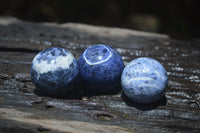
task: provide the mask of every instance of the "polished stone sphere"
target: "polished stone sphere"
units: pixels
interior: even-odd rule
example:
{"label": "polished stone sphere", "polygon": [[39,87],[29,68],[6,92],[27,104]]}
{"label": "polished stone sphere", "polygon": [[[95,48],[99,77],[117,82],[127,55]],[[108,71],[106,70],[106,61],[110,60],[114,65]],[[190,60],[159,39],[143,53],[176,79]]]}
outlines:
{"label": "polished stone sphere", "polygon": [[58,96],[63,95],[67,92],[73,88],[72,85],[76,80],[77,79],[79,74],[77,62],[73,55],[67,50],[62,48],[56,47],[52,47],[44,50],[38,53],[34,58],[32,62],[31,71],[31,77],[33,82],[36,87],[37,92],[41,93],[42,95],[53,96]]}
{"label": "polished stone sphere", "polygon": [[121,79],[122,88],[126,96],[131,100],[135,102],[145,104],[154,102],[163,96],[166,90],[168,83],[168,79],[167,72],[163,66],[159,62],[154,59],[147,57],[142,57],[133,60],[127,65],[123,71]]}
{"label": "polished stone sphere", "polygon": [[120,86],[121,74],[124,68],[124,64],[121,55],[114,49],[107,45],[101,44],[97,44],[89,47],[82,53],[78,61],[78,63],[80,74],[81,77],[88,88],[92,88],[91,91],[93,90],[98,92],[103,91],[101,92],[111,91]]}

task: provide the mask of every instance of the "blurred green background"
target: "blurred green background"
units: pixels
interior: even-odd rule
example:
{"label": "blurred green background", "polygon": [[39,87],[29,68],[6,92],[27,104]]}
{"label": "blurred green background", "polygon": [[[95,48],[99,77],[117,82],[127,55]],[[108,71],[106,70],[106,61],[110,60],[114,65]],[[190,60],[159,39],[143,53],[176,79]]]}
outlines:
{"label": "blurred green background", "polygon": [[89,24],[98,25],[117,27],[129,28],[144,31],[154,32],[168,34],[174,38],[188,40],[200,38],[200,19],[199,15],[200,11],[200,5],[198,0],[133,0],[71,0],[2,0],[0,3],[0,16],[13,16],[23,20],[38,22],[55,22],[60,23],[73,22],[77,22]]}

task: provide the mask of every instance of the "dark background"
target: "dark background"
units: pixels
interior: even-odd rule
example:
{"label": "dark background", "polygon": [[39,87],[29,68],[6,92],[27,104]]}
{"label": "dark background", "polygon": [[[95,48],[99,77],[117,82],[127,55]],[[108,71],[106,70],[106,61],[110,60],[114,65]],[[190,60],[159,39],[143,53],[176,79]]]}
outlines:
{"label": "dark background", "polygon": [[200,4],[199,0],[79,0],[81,1],[75,0],[2,0],[0,3],[0,16],[14,16],[20,19],[29,21],[40,22],[55,22],[59,23],[72,22],[77,22],[96,25],[100,25],[107,26],[128,28],[145,31],[161,33],[168,34],[174,38],[186,40],[192,40],[200,37]]}

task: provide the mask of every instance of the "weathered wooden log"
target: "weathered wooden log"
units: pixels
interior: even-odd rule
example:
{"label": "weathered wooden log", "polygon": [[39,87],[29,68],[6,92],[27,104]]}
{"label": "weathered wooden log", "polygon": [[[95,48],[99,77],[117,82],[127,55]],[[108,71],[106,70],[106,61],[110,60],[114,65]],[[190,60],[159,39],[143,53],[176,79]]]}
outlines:
{"label": "weathered wooden log", "polygon": [[[165,35],[149,33],[117,28],[100,27],[74,23],[59,24],[51,23],[42,23],[38,24],[29,22],[24,22],[14,18],[6,17],[1,17],[0,20],[0,132],[8,133],[15,132],[30,132],[28,133],[42,132],[120,132],[200,132],[200,43],[197,41],[190,42],[174,40]],[[134,103],[127,99],[123,92],[113,95],[108,95],[92,96],[88,97],[82,93],[68,99],[56,99],[37,95],[34,91],[35,87],[32,83],[30,76],[30,68],[33,57],[41,50],[49,47],[56,46],[66,48],[74,54],[76,58],[89,46],[98,43],[108,44],[117,50],[123,57],[125,64],[138,57],[146,56],[154,58],[161,62],[168,71],[169,79],[169,85],[165,97],[162,97],[158,102],[148,105],[142,105]]]}

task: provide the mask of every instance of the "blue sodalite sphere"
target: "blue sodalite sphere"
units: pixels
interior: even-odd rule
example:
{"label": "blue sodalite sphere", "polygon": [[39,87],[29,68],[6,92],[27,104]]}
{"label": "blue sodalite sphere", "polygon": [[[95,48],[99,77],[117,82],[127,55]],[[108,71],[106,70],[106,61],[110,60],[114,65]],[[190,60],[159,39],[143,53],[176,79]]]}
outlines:
{"label": "blue sodalite sphere", "polygon": [[33,82],[36,87],[37,91],[43,95],[56,96],[63,95],[71,89],[72,89],[72,85],[78,77],[79,72],[78,71],[78,67],[77,62],[73,55],[67,50],[62,48],[56,47],[52,47],[44,50],[38,53],[35,57],[32,62],[31,71],[31,77]]}
{"label": "blue sodalite sphere", "polygon": [[123,70],[124,66],[124,64],[121,55],[114,49],[107,45],[101,44],[97,44],[89,47],[83,52],[78,61],[79,71],[80,71],[80,75],[89,88],[91,88],[95,91],[112,91],[116,87],[120,85],[121,74]]}
{"label": "blue sodalite sphere", "polygon": [[121,79],[122,88],[126,96],[133,101],[136,102],[144,104],[150,103],[154,102],[163,96],[166,90],[168,83],[168,79],[167,72],[163,66],[157,61],[154,59],[147,57],[142,57],[131,61],[125,68],[123,71]]}

